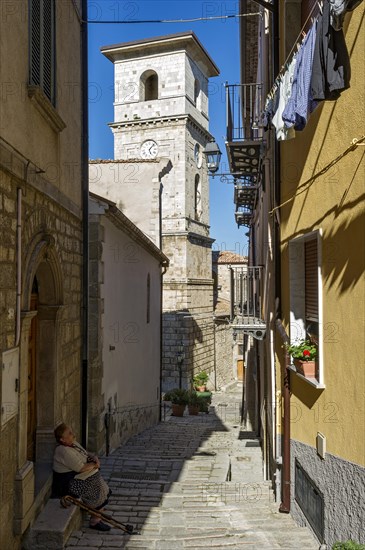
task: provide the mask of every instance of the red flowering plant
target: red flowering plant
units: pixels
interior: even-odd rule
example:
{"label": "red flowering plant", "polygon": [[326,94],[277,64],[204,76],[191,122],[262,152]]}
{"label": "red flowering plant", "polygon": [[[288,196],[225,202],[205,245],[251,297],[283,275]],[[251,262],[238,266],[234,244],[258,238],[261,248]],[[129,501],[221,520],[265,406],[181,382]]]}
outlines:
{"label": "red flowering plant", "polygon": [[303,361],[314,361],[316,357],[317,353],[317,347],[307,340],[301,340],[296,343],[290,344],[285,346],[288,352],[292,357],[293,359],[297,359]]}

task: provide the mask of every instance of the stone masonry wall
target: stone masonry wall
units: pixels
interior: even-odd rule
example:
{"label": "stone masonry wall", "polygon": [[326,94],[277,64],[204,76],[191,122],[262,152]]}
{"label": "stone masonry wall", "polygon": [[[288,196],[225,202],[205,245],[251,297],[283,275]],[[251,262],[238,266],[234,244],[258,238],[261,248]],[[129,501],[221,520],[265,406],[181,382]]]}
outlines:
{"label": "stone masonry wall", "polygon": [[233,334],[232,336],[233,329],[226,324],[215,324],[215,343],[216,365],[216,375],[217,389],[235,380],[235,370],[233,364]]}
{"label": "stone masonry wall", "polygon": [[324,460],[319,457],[315,448],[291,439],[291,500],[292,504],[291,509],[292,515],[299,525],[311,527],[304,514],[295,499],[295,460],[297,459],[302,467],[323,495],[324,499],[324,542],[331,547],[335,541],[344,541],[352,539],[359,543],[365,544],[365,531],[364,527],[365,509],[365,468],[327,453]]}
{"label": "stone masonry wall", "polygon": [[[22,255],[23,265],[33,237],[40,232],[50,235],[54,238],[56,252],[62,267],[63,309],[60,320],[58,339],[58,372],[59,419],[71,424],[79,435],[80,419],[81,307],[81,272],[82,260],[81,255],[82,245],[81,220],[44,195],[29,186],[23,187],[22,208]],[[15,345],[16,280],[16,198],[17,181],[0,168],[0,354]],[[13,534],[15,478],[18,464],[17,453],[19,434],[17,415],[4,424],[0,432],[0,485],[1,489],[0,508],[0,548],[18,548],[19,538]],[[1,372],[0,374],[0,396],[1,394]],[[22,272],[23,281],[26,275]]]}
{"label": "stone masonry wall", "polygon": [[[212,390],[214,387],[214,327],[212,317],[209,313],[198,316],[190,315],[188,311],[182,312],[163,312],[163,344],[162,377],[163,382],[162,391],[165,392],[175,387],[179,387],[181,375],[181,386],[190,389],[193,376],[199,372],[204,370],[209,374],[210,380],[209,386]],[[179,347],[183,345],[183,361],[179,363],[178,356],[181,352]]]}

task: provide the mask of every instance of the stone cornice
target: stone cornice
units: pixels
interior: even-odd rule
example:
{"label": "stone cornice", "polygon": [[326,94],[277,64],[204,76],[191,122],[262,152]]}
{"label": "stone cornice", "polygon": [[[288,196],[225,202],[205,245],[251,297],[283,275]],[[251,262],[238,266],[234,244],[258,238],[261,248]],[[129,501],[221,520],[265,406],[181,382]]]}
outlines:
{"label": "stone cornice", "polygon": [[124,130],[130,128],[135,130],[137,126],[142,128],[151,127],[161,127],[167,124],[174,125],[189,124],[197,130],[209,140],[213,137],[208,130],[207,130],[189,114],[178,115],[173,115],[161,117],[157,117],[146,119],[138,119],[125,122],[122,121],[109,123],[108,126],[114,130],[122,129]]}

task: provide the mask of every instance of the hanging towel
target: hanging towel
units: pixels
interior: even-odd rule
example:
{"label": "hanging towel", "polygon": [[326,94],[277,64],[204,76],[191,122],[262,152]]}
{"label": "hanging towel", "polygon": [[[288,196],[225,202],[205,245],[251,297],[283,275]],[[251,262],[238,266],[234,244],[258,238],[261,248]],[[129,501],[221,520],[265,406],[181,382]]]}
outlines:
{"label": "hanging towel", "polygon": [[324,0],[323,15],[318,21],[311,82],[311,93],[314,100],[337,100],[341,92],[350,86],[351,69],[349,57],[344,36],[342,29],[337,31],[330,25],[330,5],[328,0]]}
{"label": "hanging towel", "polygon": [[295,132],[293,128],[287,128],[284,124],[282,116],[284,110],[290,97],[292,91],[293,77],[297,61],[297,55],[294,55],[290,64],[282,79],[279,89],[279,100],[278,107],[273,117],[272,122],[276,129],[276,136],[278,140],[287,140],[295,137]]}

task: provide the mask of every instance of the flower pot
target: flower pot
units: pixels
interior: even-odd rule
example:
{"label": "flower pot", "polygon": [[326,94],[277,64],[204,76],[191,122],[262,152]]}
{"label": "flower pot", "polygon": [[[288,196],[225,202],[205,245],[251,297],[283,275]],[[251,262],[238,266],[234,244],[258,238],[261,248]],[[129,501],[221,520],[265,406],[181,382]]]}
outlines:
{"label": "flower pot", "polygon": [[199,413],[199,405],[188,405],[189,415],[198,415]]}
{"label": "flower pot", "polygon": [[175,416],[181,417],[183,416],[186,405],[184,405],[176,404],[172,403],[172,415]]}
{"label": "flower pot", "polygon": [[196,386],[196,390],[199,392],[205,392],[206,390],[206,386],[204,385],[200,386]]}
{"label": "flower pot", "polygon": [[297,359],[294,359],[293,361],[296,368],[299,373],[308,378],[315,378],[316,376],[316,362],[314,361],[305,361]]}

